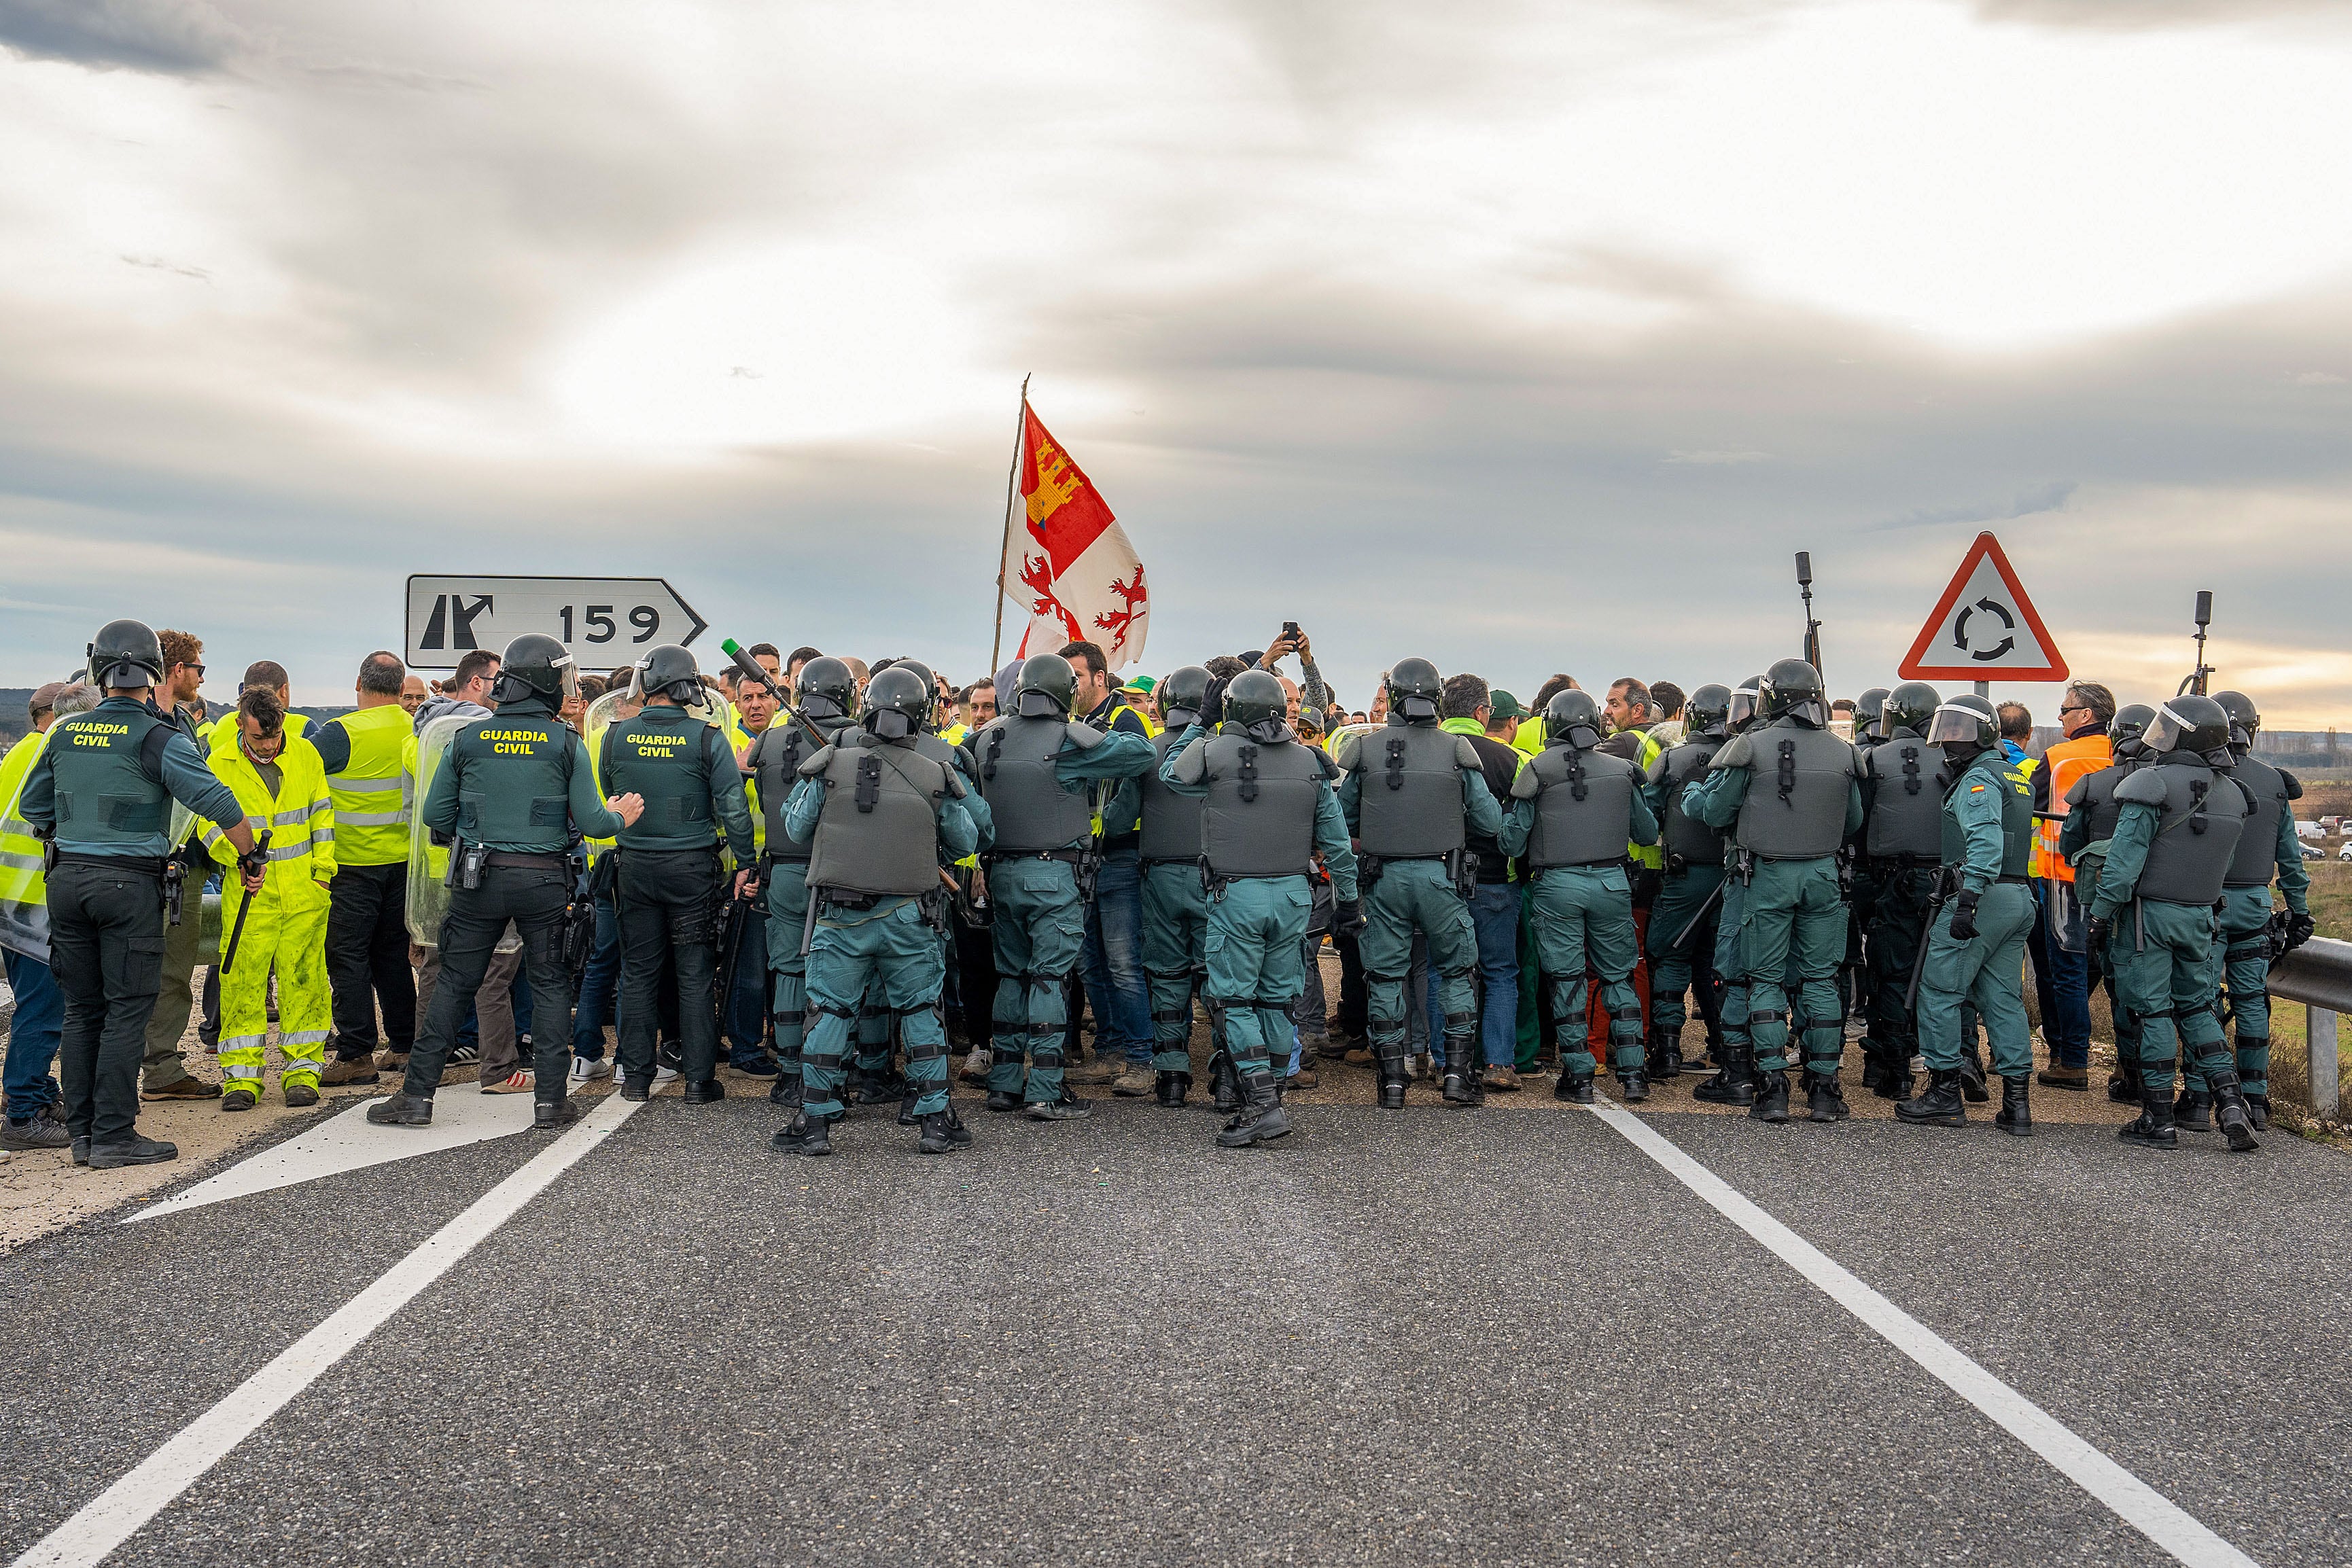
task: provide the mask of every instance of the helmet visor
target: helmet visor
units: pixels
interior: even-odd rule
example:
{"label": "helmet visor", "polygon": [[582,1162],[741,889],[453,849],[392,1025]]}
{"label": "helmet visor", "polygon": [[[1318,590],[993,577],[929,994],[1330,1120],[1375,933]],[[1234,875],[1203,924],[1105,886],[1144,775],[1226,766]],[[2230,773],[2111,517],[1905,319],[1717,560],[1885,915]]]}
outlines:
{"label": "helmet visor", "polygon": [[1758,694],[1753,691],[1742,689],[1734,692],[1730,699],[1727,717],[1727,727],[1736,729],[1749,723],[1757,716]]}
{"label": "helmet visor", "polygon": [[2189,748],[2189,740],[2198,727],[2185,719],[2168,703],[2158,708],[2157,715],[2146,727],[2142,739],[2147,750],[2158,754]]}
{"label": "helmet visor", "polygon": [[1969,744],[1975,745],[1982,744],[1990,723],[1986,716],[1971,708],[1944,704],[1937,708],[1931,719],[1926,739],[1932,745]]}

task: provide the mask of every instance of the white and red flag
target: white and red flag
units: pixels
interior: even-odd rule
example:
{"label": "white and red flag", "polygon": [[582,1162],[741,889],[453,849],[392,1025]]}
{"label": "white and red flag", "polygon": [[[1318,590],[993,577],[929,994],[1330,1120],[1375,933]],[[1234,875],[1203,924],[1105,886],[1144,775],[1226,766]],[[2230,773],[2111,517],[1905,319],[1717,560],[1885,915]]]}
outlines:
{"label": "white and red flag", "polygon": [[1140,659],[1148,632],[1149,597],[1143,565],[1100,494],[1024,402],[1021,450],[1015,465],[1014,517],[1008,519],[1003,586],[1029,616],[1016,654],[1058,651],[1068,641],[1090,640],[1103,648],[1110,669],[1120,669]]}

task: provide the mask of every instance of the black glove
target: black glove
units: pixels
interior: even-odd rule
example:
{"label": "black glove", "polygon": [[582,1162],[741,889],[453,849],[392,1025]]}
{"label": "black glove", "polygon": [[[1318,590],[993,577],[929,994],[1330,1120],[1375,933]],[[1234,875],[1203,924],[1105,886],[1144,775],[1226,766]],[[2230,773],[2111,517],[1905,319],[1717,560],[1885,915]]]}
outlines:
{"label": "black glove", "polygon": [[2291,953],[2309,940],[2315,934],[2315,925],[2312,916],[2306,914],[2290,914],[2286,929],[2283,952]]}
{"label": "black glove", "polygon": [[1351,899],[1335,902],[1333,929],[1339,933],[1351,934],[1361,931],[1368,924],[1362,914],[1360,900]]}
{"label": "black glove", "polygon": [[2088,952],[2102,958],[2108,951],[2112,937],[2112,919],[2093,915],[2086,920],[2085,947]]}
{"label": "black glove", "polygon": [[1979,934],[1975,917],[1979,894],[1964,892],[1955,899],[1949,927],[1953,938],[1962,941],[1971,940]]}

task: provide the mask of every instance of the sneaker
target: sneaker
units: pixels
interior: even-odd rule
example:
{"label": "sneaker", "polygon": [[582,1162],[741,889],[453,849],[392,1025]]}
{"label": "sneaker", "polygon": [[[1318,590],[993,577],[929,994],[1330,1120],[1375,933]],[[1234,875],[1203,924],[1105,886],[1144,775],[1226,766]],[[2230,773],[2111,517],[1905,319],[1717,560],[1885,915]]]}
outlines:
{"label": "sneaker", "polygon": [[1487,1067],[1484,1079],[1484,1087],[1490,1092],[1508,1092],[1519,1091],[1523,1085],[1513,1066]]}
{"label": "sneaker", "polygon": [[1120,1077],[1124,1063],[1111,1060],[1097,1053],[1087,1065],[1073,1069],[1065,1074],[1066,1082],[1092,1085],[1111,1084]]}
{"label": "sneaker", "polygon": [[610,1078],[613,1072],[612,1063],[605,1058],[592,1059],[575,1056],[572,1061],[569,1076],[571,1083],[578,1085]]}
{"label": "sneaker", "polygon": [[221,1086],[196,1079],[193,1075],[184,1077],[159,1087],[142,1088],[141,1099],[151,1102],[215,1099],[222,1093]]}
{"label": "sneaker", "polygon": [[532,1092],[534,1086],[534,1072],[528,1069],[519,1069],[505,1079],[482,1082],[480,1092],[486,1094],[509,1094]]}
{"label": "sneaker", "polygon": [[678,1069],[657,1060],[651,1085],[656,1089],[679,1078],[680,1074]]}
{"label": "sneaker", "polygon": [[1025,1114],[1030,1120],[1053,1121],[1090,1117],[1090,1102],[1066,1094],[1061,1100],[1048,1102],[1032,1102],[1024,1106]]}
{"label": "sneaker", "polygon": [[1360,1067],[1371,1067],[1376,1060],[1373,1051],[1367,1046],[1355,1046],[1346,1051],[1341,1059],[1347,1065]]}
{"label": "sneaker", "polygon": [[380,1072],[404,1073],[409,1061],[409,1052],[388,1047],[375,1056],[375,1066]]}
{"label": "sneaker", "polygon": [[1157,1079],[1149,1063],[1126,1063],[1110,1086],[1113,1095],[1123,1097],[1142,1097],[1151,1095],[1157,1085]]}
{"label": "sneaker", "polygon": [[1285,1078],[1281,1086],[1286,1090],[1305,1090],[1318,1087],[1318,1076],[1310,1056],[1302,1055],[1301,1066],[1298,1071]]}
{"label": "sneaker", "polygon": [[729,1064],[732,1071],[750,1076],[763,1078],[777,1076],[779,1069],[773,1060],[764,1052],[740,1061],[730,1061]]}
{"label": "sneaker", "polygon": [[460,1045],[453,1048],[446,1058],[446,1066],[453,1067],[478,1065],[480,1060],[479,1045]]}
{"label": "sneaker", "polygon": [[372,1056],[362,1056],[353,1060],[347,1060],[338,1057],[329,1061],[320,1074],[320,1082],[325,1086],[331,1087],[348,1084],[370,1084],[377,1082],[380,1074]]}
{"label": "sneaker", "polygon": [[986,1049],[975,1048],[967,1054],[964,1064],[959,1075],[960,1081],[970,1086],[987,1088],[992,1053]]}
{"label": "sneaker", "polygon": [[12,1152],[69,1147],[73,1140],[64,1124],[37,1115],[22,1120],[9,1118],[0,1129],[0,1149]]}
{"label": "sneaker", "polygon": [[103,1169],[164,1163],[177,1158],[178,1149],[172,1143],[135,1135],[128,1140],[106,1144],[91,1144],[88,1163],[91,1168]]}

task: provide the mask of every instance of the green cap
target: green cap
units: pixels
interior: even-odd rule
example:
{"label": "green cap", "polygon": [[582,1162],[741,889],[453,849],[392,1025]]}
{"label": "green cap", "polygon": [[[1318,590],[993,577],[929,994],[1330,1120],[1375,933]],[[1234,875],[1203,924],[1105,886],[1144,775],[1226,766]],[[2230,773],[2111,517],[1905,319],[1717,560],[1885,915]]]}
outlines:
{"label": "green cap", "polygon": [[1154,692],[1157,684],[1154,678],[1148,675],[1139,675],[1127,680],[1123,689],[1147,694]]}
{"label": "green cap", "polygon": [[1517,697],[1506,690],[1496,688],[1490,691],[1489,704],[1495,719],[1523,719],[1528,716],[1528,712]]}

